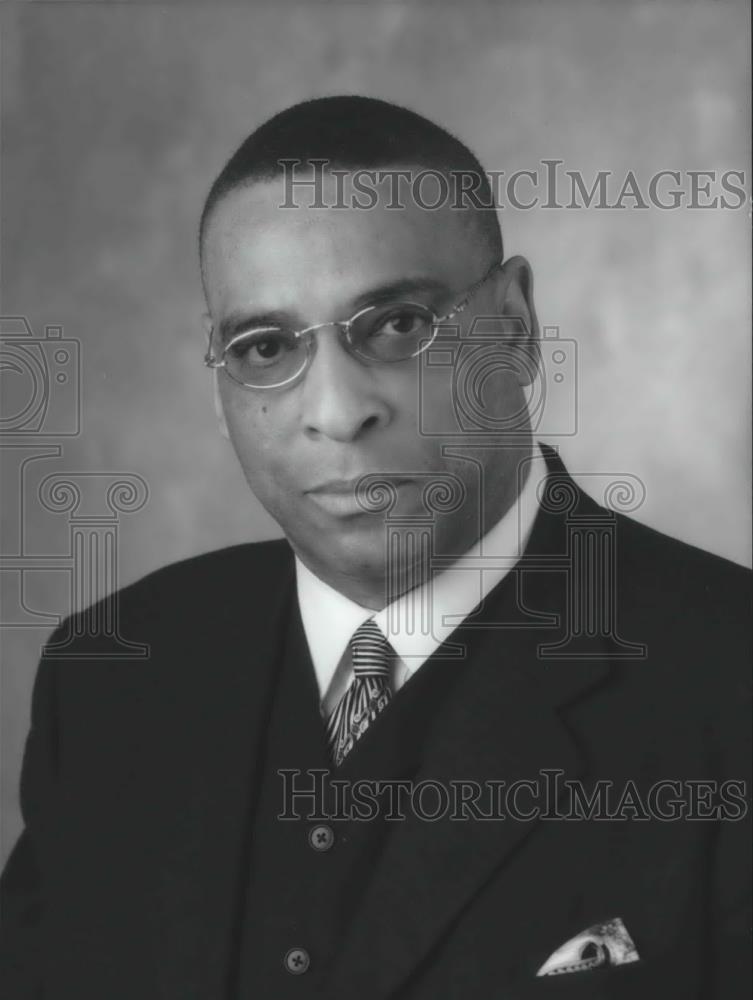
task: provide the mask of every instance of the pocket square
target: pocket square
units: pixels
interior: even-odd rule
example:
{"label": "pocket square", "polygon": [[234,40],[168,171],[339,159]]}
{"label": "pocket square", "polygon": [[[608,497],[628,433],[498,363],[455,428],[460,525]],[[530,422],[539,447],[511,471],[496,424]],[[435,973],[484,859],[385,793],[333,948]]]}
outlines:
{"label": "pocket square", "polygon": [[636,947],[622,920],[618,917],[608,921],[594,925],[569,940],[554,952],[540,968],[536,975],[545,976],[589,970],[603,966],[617,966],[638,961],[639,957]]}

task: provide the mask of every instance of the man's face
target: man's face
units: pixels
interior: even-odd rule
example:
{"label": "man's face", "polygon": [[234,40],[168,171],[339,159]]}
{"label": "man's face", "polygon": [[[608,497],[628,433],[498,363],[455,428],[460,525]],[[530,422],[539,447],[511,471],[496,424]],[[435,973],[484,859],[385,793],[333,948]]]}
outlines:
{"label": "man's face", "polygon": [[[416,515],[424,510],[421,497],[427,482],[448,472],[462,479],[467,499],[458,509],[435,520],[435,551],[462,554],[514,499],[519,449],[481,450],[472,461],[442,455],[443,438],[421,434],[420,427],[456,427],[450,370],[425,368],[419,401],[419,367],[425,360],[422,356],[394,363],[368,363],[348,353],[333,326],[316,331],[313,358],[304,376],[283,388],[262,390],[240,386],[219,369],[216,378],[218,412],[253,492],[283,530],[297,554],[315,574],[368,607],[382,606],[386,565],[384,513],[367,512],[351,497],[321,491],[322,484],[356,479],[367,473],[386,473],[399,497],[391,515]],[[279,208],[285,197],[281,182],[270,180],[232,191],[217,204],[204,240],[204,271],[209,324],[270,313],[278,314],[293,330],[348,317],[372,302],[381,302],[384,289],[401,284],[393,299],[423,303],[440,315],[449,310],[493,263],[466,214],[448,206],[431,212],[407,201],[405,208]],[[519,266],[498,271],[474,296],[468,309],[457,319],[466,333],[474,314],[531,313]],[[497,416],[524,411],[523,379],[509,372],[496,372],[484,386],[485,402]],[[479,522],[481,506],[488,523]]]}

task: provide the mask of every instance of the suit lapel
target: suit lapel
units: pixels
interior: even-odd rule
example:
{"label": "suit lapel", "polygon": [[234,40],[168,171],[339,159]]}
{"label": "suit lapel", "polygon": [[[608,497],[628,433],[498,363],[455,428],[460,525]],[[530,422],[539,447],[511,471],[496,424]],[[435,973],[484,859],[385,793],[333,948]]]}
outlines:
{"label": "suit lapel", "polygon": [[[191,668],[175,697],[180,702],[175,715],[181,719],[184,757],[181,774],[187,775],[174,830],[175,846],[166,869],[159,873],[162,888],[161,995],[195,1000],[226,995],[237,942],[242,893],[247,880],[248,848],[262,760],[261,741],[265,733],[278,657],[294,591],[293,555],[284,543],[263,568],[250,558],[246,567],[230,567],[222,577],[209,582],[222,596],[195,632]],[[258,589],[250,596],[249,585]]]}
{"label": "suit lapel", "polygon": [[[538,780],[542,769],[557,767],[572,779],[584,773],[583,761],[561,717],[562,707],[582,698],[604,680],[610,667],[601,659],[543,663],[537,647],[558,637],[555,631],[530,628],[501,629],[493,623],[520,620],[519,582],[512,573],[492,592],[480,614],[474,615],[450,636],[448,641],[467,644],[468,655],[458,668],[466,672],[437,716],[428,738],[416,782],[507,782]],[[392,995],[425,958],[463,906],[526,838],[533,835],[538,823],[511,818],[502,821],[422,820],[408,809],[408,818],[392,829],[359,910],[326,981],[329,995],[380,999]],[[527,588],[527,608],[563,619],[566,583],[560,570],[541,573],[540,556],[559,552],[564,540],[562,519],[540,510],[526,554],[540,560]],[[530,794],[520,794],[521,810],[530,807]],[[550,469],[565,470],[549,453]]]}

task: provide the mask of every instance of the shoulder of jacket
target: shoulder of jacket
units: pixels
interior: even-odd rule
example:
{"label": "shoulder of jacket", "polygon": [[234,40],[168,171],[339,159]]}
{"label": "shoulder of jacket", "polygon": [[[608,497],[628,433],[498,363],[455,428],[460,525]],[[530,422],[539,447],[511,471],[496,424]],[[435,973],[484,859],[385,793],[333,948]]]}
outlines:
{"label": "shoulder of jacket", "polygon": [[[260,600],[283,589],[294,578],[294,559],[292,550],[285,538],[237,545],[200,554],[162,566],[87,607],[79,610],[64,620],[50,639],[69,630],[70,619],[92,620],[114,608],[121,623],[176,620],[186,622],[211,616],[231,602]],[[73,630],[79,634],[87,634],[84,627]]]}

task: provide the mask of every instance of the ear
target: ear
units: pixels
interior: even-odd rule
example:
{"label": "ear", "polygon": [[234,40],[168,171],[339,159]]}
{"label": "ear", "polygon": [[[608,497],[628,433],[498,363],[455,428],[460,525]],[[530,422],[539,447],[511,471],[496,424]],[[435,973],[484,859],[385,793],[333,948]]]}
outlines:
{"label": "ear", "polygon": [[[220,369],[216,369],[212,372],[213,376],[213,387],[214,407],[221,435],[225,438],[229,440],[229,435],[219,388]],[[209,313],[202,314],[202,324],[208,341],[211,336],[213,324]]]}
{"label": "ear", "polygon": [[497,286],[498,304],[501,315],[515,320],[509,326],[505,324],[506,332],[516,336],[516,349],[519,348],[520,365],[518,375],[519,384],[523,386],[532,384],[540,368],[541,360],[539,338],[539,329],[533,296],[533,277],[530,265],[524,257],[517,255],[508,259],[501,267]]}

